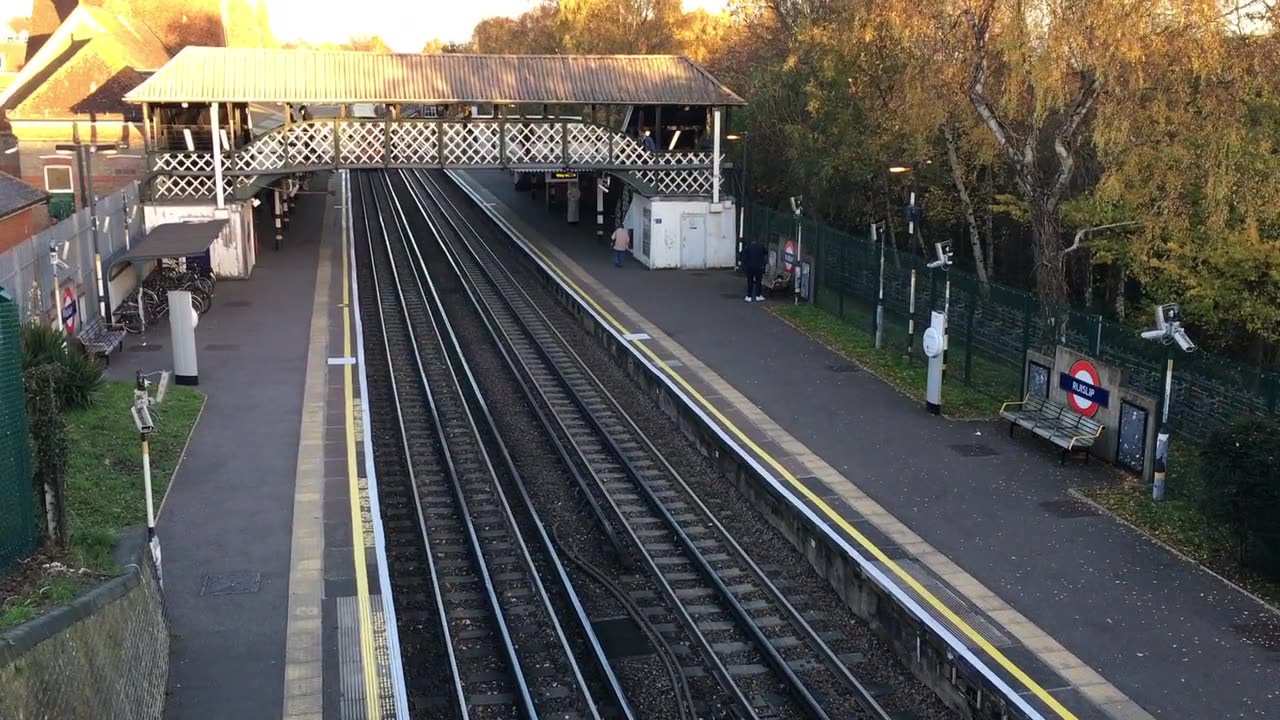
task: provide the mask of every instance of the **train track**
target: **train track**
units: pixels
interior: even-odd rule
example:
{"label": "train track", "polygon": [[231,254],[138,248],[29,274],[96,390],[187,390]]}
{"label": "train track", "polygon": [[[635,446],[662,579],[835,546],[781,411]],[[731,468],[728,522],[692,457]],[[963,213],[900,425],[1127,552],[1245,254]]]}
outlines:
{"label": "train track", "polygon": [[656,626],[690,640],[695,654],[685,661],[712,674],[722,691],[721,706],[738,718],[889,718],[870,690],[862,685],[827,641],[839,642],[838,633],[818,632],[742,548],[619,405],[489,247],[475,225],[489,222],[478,209],[452,202],[438,173],[402,172],[392,175],[395,194],[416,206],[418,213],[406,212],[426,266],[434,274],[457,274],[473,307],[529,393],[529,401],[546,409],[552,431],[570,447],[592,509],[622,552],[643,568],[657,592],[634,591],[633,596]]}
{"label": "train track", "polygon": [[[415,714],[466,718],[500,720],[519,718],[600,719],[602,706],[629,718],[630,713],[550,539],[540,525],[459,348],[398,204],[383,174],[356,175],[358,270],[362,316],[372,320],[365,342],[382,344],[367,356],[369,374],[386,381],[371,404],[376,410],[375,427],[396,427],[393,439],[379,431],[375,451],[400,458],[400,487],[392,496],[387,518],[397,547],[415,527],[418,556],[399,546],[391,570],[399,604],[410,610],[406,617],[435,637],[435,656],[424,650],[418,654],[436,666],[436,682],[411,683]],[[595,689],[605,700],[598,705],[570,636],[576,629],[577,644],[587,646]],[[520,496],[513,502],[504,489],[504,482]],[[576,621],[567,634],[562,618]]]}

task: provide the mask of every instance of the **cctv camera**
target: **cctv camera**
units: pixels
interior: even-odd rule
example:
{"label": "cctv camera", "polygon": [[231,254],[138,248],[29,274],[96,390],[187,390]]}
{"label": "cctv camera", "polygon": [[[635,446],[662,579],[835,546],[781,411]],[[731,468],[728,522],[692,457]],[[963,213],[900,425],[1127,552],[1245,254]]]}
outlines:
{"label": "cctv camera", "polygon": [[1186,334],[1185,331],[1179,330],[1172,336],[1174,340],[1183,351],[1188,352],[1193,352],[1197,349],[1195,345]]}
{"label": "cctv camera", "polygon": [[1161,329],[1152,330],[1140,332],[1143,339],[1152,341],[1165,339],[1165,331]]}

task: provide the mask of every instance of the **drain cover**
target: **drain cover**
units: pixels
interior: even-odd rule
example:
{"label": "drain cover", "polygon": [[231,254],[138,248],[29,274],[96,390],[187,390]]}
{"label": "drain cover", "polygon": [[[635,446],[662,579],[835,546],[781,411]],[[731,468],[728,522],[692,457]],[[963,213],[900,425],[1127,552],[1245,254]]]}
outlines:
{"label": "drain cover", "polygon": [[647,638],[630,617],[617,617],[593,621],[593,627],[609,659],[627,657],[651,655],[654,651]]}
{"label": "drain cover", "polygon": [[1063,519],[1070,519],[1097,516],[1098,512],[1088,503],[1072,498],[1067,498],[1040,502],[1041,507],[1055,517]]}
{"label": "drain cover", "polygon": [[204,350],[209,351],[238,351],[242,348],[240,344],[218,344],[207,344],[204,346]]}
{"label": "drain cover", "polygon": [[985,457],[994,456],[1000,454],[993,448],[983,444],[971,443],[973,444],[964,444],[950,445],[949,447],[958,454],[964,457]]}
{"label": "drain cover", "polygon": [[859,372],[862,368],[855,363],[831,363],[826,366],[827,370],[836,373],[850,373]]}
{"label": "drain cover", "polygon": [[132,352],[156,352],[161,350],[164,348],[163,344],[155,343],[149,343],[151,344],[135,346],[128,348]]}
{"label": "drain cover", "polygon": [[261,576],[259,572],[251,571],[239,571],[223,574],[205,575],[203,579],[200,594],[201,596],[220,595],[249,594],[258,592],[260,585]]}

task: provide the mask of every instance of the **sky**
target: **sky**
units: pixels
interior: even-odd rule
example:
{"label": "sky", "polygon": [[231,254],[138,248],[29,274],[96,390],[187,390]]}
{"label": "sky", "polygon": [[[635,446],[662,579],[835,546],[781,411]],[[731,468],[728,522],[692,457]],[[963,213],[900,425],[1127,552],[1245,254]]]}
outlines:
{"label": "sky", "polygon": [[[470,38],[472,27],[482,19],[496,15],[515,16],[531,8],[538,0],[266,0],[273,31],[279,40],[286,41],[304,38],[313,42],[341,42],[353,35],[378,34],[396,52],[418,52],[426,42],[438,38],[444,41],[464,41]],[[0,22],[11,17],[29,15],[32,0],[0,0]],[[725,0],[682,0],[686,10],[701,8],[717,12],[725,7]]]}
{"label": "sky", "polygon": [[[314,42],[340,42],[353,35],[377,34],[396,52],[418,52],[427,41],[436,38],[446,41],[464,41],[470,38],[472,28],[483,18],[498,15],[516,16],[533,7],[538,0],[358,0],[350,3],[319,0],[266,0],[274,35],[282,41],[304,38]],[[725,6],[725,0],[682,0],[686,10],[701,8],[717,12]],[[359,7],[359,12],[325,12],[324,7]]]}

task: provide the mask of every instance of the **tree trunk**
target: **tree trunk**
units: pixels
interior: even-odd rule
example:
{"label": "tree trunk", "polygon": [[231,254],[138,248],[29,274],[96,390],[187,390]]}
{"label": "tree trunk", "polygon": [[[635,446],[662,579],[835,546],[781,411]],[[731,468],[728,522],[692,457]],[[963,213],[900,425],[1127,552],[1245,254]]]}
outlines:
{"label": "tree trunk", "polygon": [[944,133],[953,183],[959,195],[969,231],[971,246],[982,297],[989,297],[990,291],[989,279],[978,226],[973,204],[956,148],[953,130],[949,123],[944,125]]}
{"label": "tree trunk", "polygon": [[1031,237],[1035,269],[1035,285],[1046,323],[1045,330],[1058,338],[1061,343],[1065,338],[1065,322],[1067,315],[1068,291],[1060,228],[1060,219],[1051,202],[1038,192],[1029,204]]}
{"label": "tree trunk", "polygon": [[1117,280],[1114,307],[1117,320],[1121,322],[1125,321],[1126,311],[1126,296],[1127,274],[1126,268],[1122,264],[1118,264],[1117,269]]}
{"label": "tree trunk", "polygon": [[988,163],[985,174],[985,190],[984,201],[986,205],[985,211],[986,243],[986,266],[989,274],[994,275],[995,271],[994,261],[995,249],[995,236],[993,230],[993,214],[990,207],[994,193],[993,167]]}

